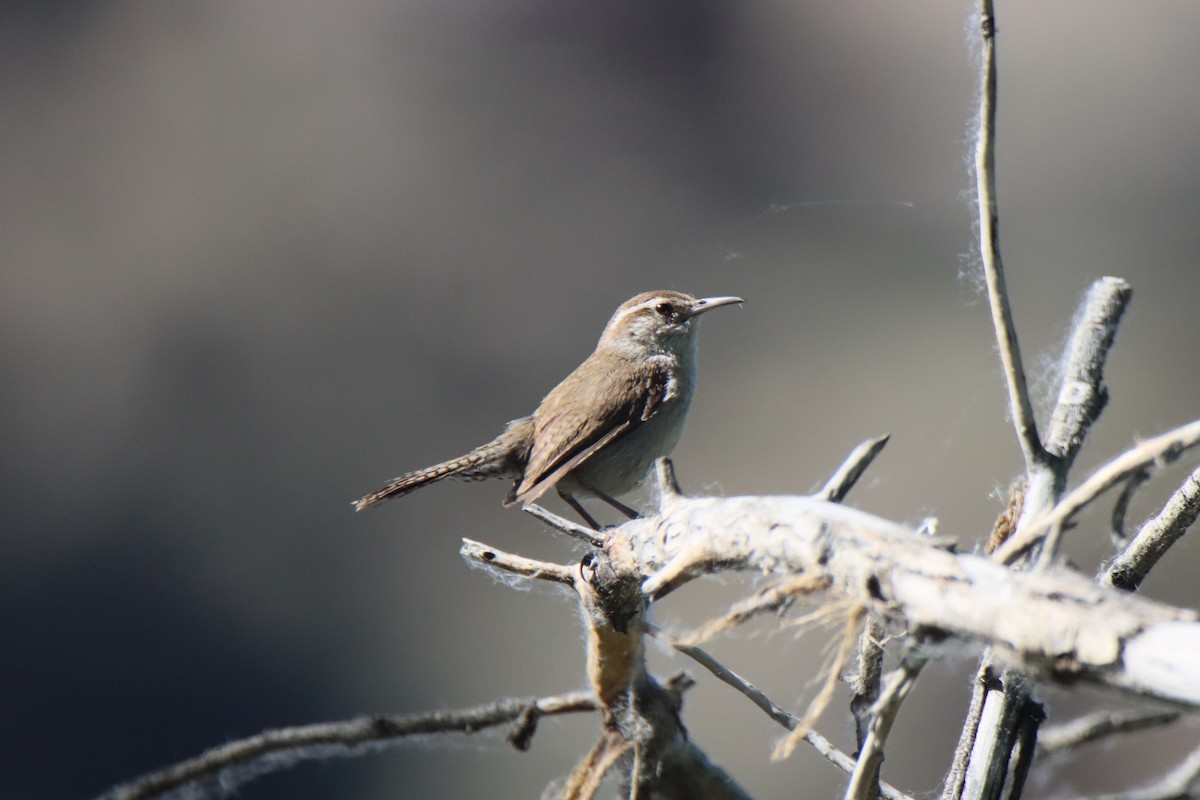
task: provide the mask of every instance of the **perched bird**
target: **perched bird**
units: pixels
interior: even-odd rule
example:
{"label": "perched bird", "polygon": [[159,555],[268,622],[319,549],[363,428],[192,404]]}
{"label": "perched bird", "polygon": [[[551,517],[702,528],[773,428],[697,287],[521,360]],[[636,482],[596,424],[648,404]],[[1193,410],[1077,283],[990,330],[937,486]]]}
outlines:
{"label": "perched bird", "polygon": [[615,498],[640,486],[656,458],[669,454],[680,439],[697,380],[697,317],[713,308],[744,302],[740,297],[696,298],[673,290],[641,293],[619,306],[607,324],[593,353],[547,395],[532,415],[512,421],[498,437],[460,457],[394,478],[389,484],[353,503],[357,511],[448,477],[468,479],[508,478],[514,483],[503,504],[531,504],[552,488],[594,529],[598,524],[577,500],[582,496],[598,497],[633,518],[638,514]]}

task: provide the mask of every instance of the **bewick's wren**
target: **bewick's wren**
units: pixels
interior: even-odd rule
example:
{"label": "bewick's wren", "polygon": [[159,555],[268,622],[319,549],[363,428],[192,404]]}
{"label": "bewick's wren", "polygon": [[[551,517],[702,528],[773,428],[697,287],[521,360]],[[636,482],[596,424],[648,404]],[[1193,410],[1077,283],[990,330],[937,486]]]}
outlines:
{"label": "bewick's wren", "polygon": [[642,293],[619,306],[606,326],[593,353],[544,398],[532,416],[511,421],[496,439],[458,458],[399,476],[384,487],[354,502],[357,511],[445,478],[512,478],[514,483],[503,505],[532,503],[552,488],[595,529],[597,523],[578,502],[578,496],[596,496],[633,518],[638,514],[614,498],[640,486],[654,460],[671,452],[681,436],[696,383],[697,316],[714,308],[745,301],[736,297],[696,298],[673,290]]}

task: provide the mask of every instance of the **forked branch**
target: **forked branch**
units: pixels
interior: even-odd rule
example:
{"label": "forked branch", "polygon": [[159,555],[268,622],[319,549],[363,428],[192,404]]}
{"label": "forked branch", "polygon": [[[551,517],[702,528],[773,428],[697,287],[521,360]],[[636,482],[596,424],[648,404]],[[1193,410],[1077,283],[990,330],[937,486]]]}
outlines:
{"label": "forked branch", "polygon": [[1078,512],[1109,489],[1136,474],[1175,461],[1186,451],[1200,444],[1200,419],[1142,442],[1101,467],[1079,486],[1064,497],[1051,510],[1020,529],[1015,535],[996,550],[993,557],[1002,562],[1010,562],[1045,536],[1057,536]]}

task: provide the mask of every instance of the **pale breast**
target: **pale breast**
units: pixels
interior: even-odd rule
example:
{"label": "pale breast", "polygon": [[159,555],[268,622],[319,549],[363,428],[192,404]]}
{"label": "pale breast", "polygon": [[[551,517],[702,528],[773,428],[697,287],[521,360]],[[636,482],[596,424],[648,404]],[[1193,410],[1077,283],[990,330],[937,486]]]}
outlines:
{"label": "pale breast", "polygon": [[690,380],[673,386],[653,417],[641,423],[594,454],[561,482],[571,492],[591,493],[596,490],[612,497],[631,492],[643,483],[656,459],[670,454],[678,443],[682,435],[694,388]]}

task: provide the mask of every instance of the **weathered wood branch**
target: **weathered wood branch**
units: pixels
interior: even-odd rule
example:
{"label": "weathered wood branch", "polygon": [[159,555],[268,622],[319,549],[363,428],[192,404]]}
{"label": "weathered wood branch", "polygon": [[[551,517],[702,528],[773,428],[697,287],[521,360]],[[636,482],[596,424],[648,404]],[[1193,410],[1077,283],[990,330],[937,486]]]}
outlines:
{"label": "weathered wood branch", "polygon": [[[658,467],[663,490],[658,513],[603,532],[603,547],[586,555],[579,566],[536,563],[466,540],[463,555],[497,570],[572,586],[579,596],[588,633],[588,674],[607,729],[624,747],[596,763],[619,771],[630,792],[683,798],[703,789],[720,797],[741,797],[741,790],[684,735],[676,706],[645,666],[646,608],[663,593],[715,572],[736,570],[804,579],[805,591],[868,608],[895,629],[907,630],[913,658],[936,657],[943,647],[969,645],[991,648],[998,684],[987,691],[1006,689],[1001,677],[1024,690],[992,710],[1016,715],[1011,725],[982,716],[980,730],[1009,733],[1013,740],[1003,747],[1021,757],[993,763],[991,771],[963,773],[966,786],[978,781],[1019,784],[1031,760],[1038,718],[1021,723],[1036,707],[1027,703],[1030,681],[1085,682],[1184,706],[1200,706],[1200,615],[1098,585],[1083,575],[1063,568],[1017,572],[985,557],[955,552],[903,525],[815,497],[690,498],[679,493],[668,463]],[[888,719],[874,710],[875,735],[857,766],[852,796],[868,796]],[[795,727],[797,718],[759,697],[757,702],[786,727]],[[754,698],[753,687],[727,670],[715,669],[722,679]],[[591,786],[602,776],[581,776]]]}
{"label": "weathered wood branch", "polygon": [[[1200,445],[1200,419],[1140,443],[1098,469],[1081,484],[1065,496],[1051,509],[1020,528],[1017,533],[994,552],[997,561],[1010,562],[1045,537],[1059,534],[1077,513],[1109,489],[1134,475],[1174,461],[1186,451]],[[1047,550],[1053,550],[1053,545],[1048,545]]]}
{"label": "weathered wood branch", "polygon": [[678,587],[701,575],[729,569],[769,574],[800,573],[829,581],[829,593],[860,602],[928,643],[955,641],[994,646],[1005,662],[1043,680],[1069,683],[1084,681],[1185,705],[1200,705],[1200,621],[1196,613],[1101,587],[1076,572],[1058,569],[1020,574],[979,556],[952,553],[928,543],[908,528],[859,510],[807,497],[665,498],[658,516],[626,522],[610,536],[604,550],[616,570],[645,577],[640,589],[650,599],[667,586]]}
{"label": "weathered wood branch", "polygon": [[1200,467],[1187,477],[1158,514],[1143,525],[1133,539],[1115,558],[1102,575],[1100,580],[1104,585],[1135,592],[1153,567],[1173,544],[1184,535],[1200,514]]}
{"label": "weathered wood branch", "polygon": [[1069,751],[1084,745],[1116,734],[1129,733],[1171,724],[1180,718],[1181,711],[1173,709],[1140,709],[1131,711],[1102,711],[1086,715],[1062,724],[1047,728],[1040,733],[1038,744],[1038,755],[1046,755]]}
{"label": "weathered wood branch", "polygon": [[[773,720],[789,731],[795,730],[801,723],[800,718],[784,710],[751,683],[718,661],[701,648],[675,640],[663,632],[655,630],[652,634],[668,641],[673,648],[697,662],[717,678],[745,696]],[[810,730],[802,736],[822,757],[851,776],[858,769],[855,759],[842,752],[818,732]],[[912,800],[912,798],[886,782],[879,781],[876,769],[875,784],[876,794],[888,800]]]}
{"label": "weathered wood branch", "polygon": [[510,732],[509,741],[519,749],[527,749],[538,717],[585,711],[592,712],[599,708],[595,698],[590,692],[572,692],[544,698],[505,699],[473,708],[406,715],[381,716],[269,730],[257,735],[213,748],[200,755],[108,790],[96,800],[147,800],[193,784],[219,780],[223,790],[255,777],[308,760],[338,756],[361,755],[415,736],[452,733],[469,734],[496,726],[515,723],[517,727]]}
{"label": "weathered wood branch", "polygon": [[1046,431],[1044,446],[1048,452],[1059,458],[1058,471],[1064,476],[1081,448],[1087,432],[1100,415],[1107,404],[1108,392],[1103,380],[1104,367],[1113,344],[1124,312],[1132,296],[1132,288],[1125,280],[1115,277],[1104,277],[1095,281],[1088,290],[1074,317],[1069,340],[1064,350],[1059,391]]}
{"label": "weathered wood branch", "polygon": [[909,654],[902,662],[899,668],[889,675],[886,686],[881,690],[869,716],[855,769],[844,794],[844,800],[872,800],[879,795],[879,774],[884,756],[884,745],[904,700],[914,685],[925,662],[925,655],[913,652]]}

